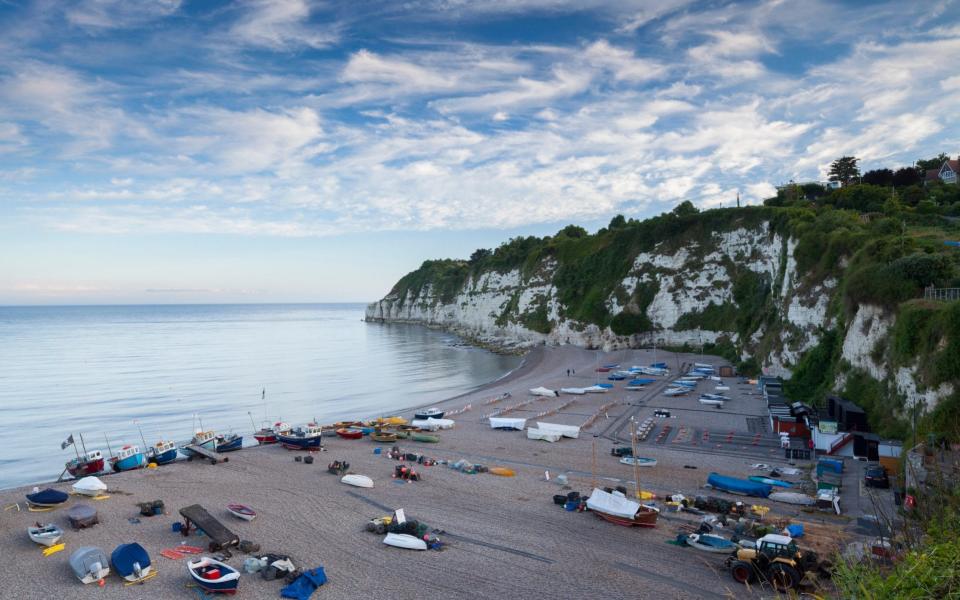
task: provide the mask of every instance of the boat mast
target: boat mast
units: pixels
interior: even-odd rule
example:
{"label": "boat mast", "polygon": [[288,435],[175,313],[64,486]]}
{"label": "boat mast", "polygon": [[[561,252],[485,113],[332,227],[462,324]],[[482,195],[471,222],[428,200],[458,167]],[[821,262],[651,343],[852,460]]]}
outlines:
{"label": "boat mast", "polygon": [[254,422],[251,411],[248,411],[248,416],[250,417],[252,426],[255,433],[258,431]]}
{"label": "boat mast", "polygon": [[[79,452],[79,451],[75,443],[71,444],[74,446],[76,455],[77,455],[77,463],[79,467],[81,460]],[[87,456],[85,452],[84,457]],[[72,433],[70,437],[72,438]]]}
{"label": "boat mast", "polygon": [[146,453],[148,448],[143,435],[142,430],[138,422],[135,420],[134,422],[137,427],[140,434],[141,440],[143,444],[143,452]]}
{"label": "boat mast", "polygon": [[631,417],[631,447],[633,462],[634,477],[636,490],[635,494],[638,499],[641,495],[639,481],[638,460],[637,453],[636,430],[636,425],[634,417]]}
{"label": "boat mast", "polygon": [[108,452],[111,457],[113,457],[112,449],[111,449],[107,435],[104,433],[105,442],[106,442],[108,448]]}
{"label": "boat mast", "polygon": [[87,452],[83,438],[82,433],[77,434],[79,435],[81,443],[82,448],[83,446],[84,452],[84,457],[88,456],[87,455]]}

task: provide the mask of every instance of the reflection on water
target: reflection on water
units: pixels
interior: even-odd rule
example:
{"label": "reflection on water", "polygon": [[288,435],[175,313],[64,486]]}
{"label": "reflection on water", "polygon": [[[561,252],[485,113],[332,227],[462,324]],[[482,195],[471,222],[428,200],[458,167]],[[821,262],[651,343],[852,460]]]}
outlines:
{"label": "reflection on water", "polygon": [[[295,423],[315,419],[324,422],[391,413],[397,409],[440,400],[500,377],[520,363],[518,359],[459,345],[456,337],[419,326],[363,323],[363,304],[305,304],[301,305],[194,305],[79,307],[0,307],[0,397],[5,435],[0,464],[0,488],[55,478],[74,450],[61,451],[59,443],[71,433],[83,433],[88,448],[106,448],[105,433],[114,449],[123,442],[141,444],[138,423],[149,445],[161,437],[176,440],[188,439],[195,426],[247,434],[252,430],[250,411],[258,428],[265,418]],[[266,388],[266,404],[260,399]]]}

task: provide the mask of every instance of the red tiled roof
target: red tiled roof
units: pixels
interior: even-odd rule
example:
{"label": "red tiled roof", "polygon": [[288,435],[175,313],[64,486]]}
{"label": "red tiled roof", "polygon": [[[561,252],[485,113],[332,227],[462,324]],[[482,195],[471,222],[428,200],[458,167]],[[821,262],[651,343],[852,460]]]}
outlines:
{"label": "red tiled roof", "polygon": [[949,167],[954,173],[960,173],[960,159],[955,160],[947,160],[946,163]]}
{"label": "red tiled roof", "polygon": [[939,176],[940,168],[935,169],[927,170],[925,174],[925,181],[931,181],[938,180]]}

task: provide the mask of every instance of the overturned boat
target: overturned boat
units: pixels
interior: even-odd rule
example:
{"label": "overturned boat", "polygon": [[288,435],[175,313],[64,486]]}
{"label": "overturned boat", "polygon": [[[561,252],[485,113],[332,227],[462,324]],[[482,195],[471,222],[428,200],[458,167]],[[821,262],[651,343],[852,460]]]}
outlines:
{"label": "overturned boat", "polygon": [[427,545],[424,540],[409,534],[405,534],[387,533],[383,541],[384,544],[400,548],[416,550],[427,550]]}
{"label": "overturned boat", "polygon": [[107,557],[103,551],[98,548],[90,546],[87,546],[76,549],[70,556],[69,561],[70,567],[83,584],[88,584],[100,581],[106,577],[110,571],[108,564]]}
{"label": "overturned boat", "polygon": [[115,572],[129,582],[137,582],[145,580],[150,576],[152,569],[150,557],[144,548],[137,543],[120,544],[111,554],[111,563]]}
{"label": "overturned boat", "polygon": [[767,498],[773,489],[770,485],[763,483],[723,476],[716,473],[710,473],[706,483],[716,489],[735,494]]}
{"label": "overturned boat", "polygon": [[88,476],[81,479],[72,485],[73,491],[78,494],[93,497],[99,496],[107,491],[107,486],[98,478],[94,476]]}

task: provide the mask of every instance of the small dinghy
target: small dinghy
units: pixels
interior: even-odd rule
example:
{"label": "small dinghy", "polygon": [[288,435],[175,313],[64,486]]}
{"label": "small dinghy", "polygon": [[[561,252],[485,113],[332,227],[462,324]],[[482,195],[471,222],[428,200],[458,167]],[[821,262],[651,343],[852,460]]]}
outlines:
{"label": "small dinghy", "polygon": [[639,467],[653,467],[657,465],[657,459],[644,457],[638,457],[626,456],[621,458],[619,462],[626,465],[633,465],[635,464]]}
{"label": "small dinghy", "polygon": [[28,535],[32,541],[43,546],[52,546],[58,543],[63,538],[63,531],[53,523],[44,525],[36,522],[35,526],[26,528]]}
{"label": "small dinghy", "polygon": [[145,580],[150,576],[152,568],[149,556],[145,549],[137,543],[126,543],[117,547],[111,554],[111,563],[115,572],[129,582],[137,582]]}
{"label": "small dinghy", "polygon": [[96,497],[104,493],[107,489],[107,485],[103,483],[100,479],[94,476],[89,476],[81,479],[73,484],[72,488],[75,493],[92,497]]}
{"label": "small dinghy", "polygon": [[374,486],[372,479],[366,476],[357,474],[347,474],[341,478],[341,482],[355,487],[366,488],[371,488]]}
{"label": "small dinghy", "polygon": [[241,504],[230,504],[225,508],[233,515],[238,518],[248,521],[252,521],[257,515],[256,511],[249,507]]}
{"label": "small dinghy", "polygon": [[396,442],[397,438],[396,433],[383,431],[376,431],[370,434],[369,436],[372,441],[380,443],[391,443]]}
{"label": "small dinghy", "polygon": [[85,546],[78,549],[71,554],[69,561],[70,567],[83,584],[88,584],[100,581],[106,577],[110,571],[105,553],[98,548],[90,546]]}
{"label": "small dinghy", "polygon": [[68,519],[71,526],[76,530],[90,527],[100,522],[99,521],[97,510],[91,506],[86,504],[78,504],[68,509]]}
{"label": "small dinghy", "polygon": [[691,534],[684,536],[682,534],[677,538],[685,538],[683,541],[691,547],[704,551],[714,553],[725,553],[730,554],[740,547],[724,537],[711,534]]}
{"label": "small dinghy", "polygon": [[425,541],[417,537],[407,534],[402,534],[389,533],[388,532],[382,543],[392,546],[400,548],[416,550],[427,550],[427,545]]}
{"label": "small dinghy", "polygon": [[334,431],[340,437],[346,439],[361,439],[363,436],[363,432],[360,430],[348,428],[339,428]]}
{"label": "small dinghy", "polygon": [[437,443],[441,440],[437,436],[419,433],[415,433],[410,435],[409,439],[412,441],[424,443]]}
{"label": "small dinghy", "polygon": [[64,503],[68,500],[69,494],[50,488],[25,495],[30,506],[45,508],[48,507],[54,507]]}
{"label": "small dinghy", "polygon": [[187,562],[188,571],[192,579],[199,587],[208,592],[232,594],[236,593],[240,577],[240,572],[222,562],[209,557],[202,557]]}

